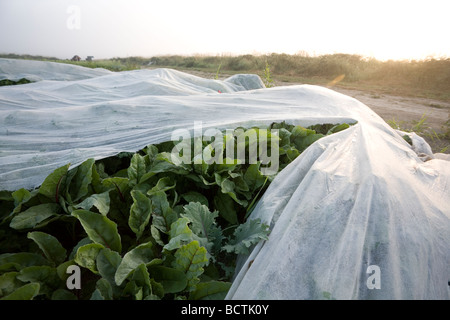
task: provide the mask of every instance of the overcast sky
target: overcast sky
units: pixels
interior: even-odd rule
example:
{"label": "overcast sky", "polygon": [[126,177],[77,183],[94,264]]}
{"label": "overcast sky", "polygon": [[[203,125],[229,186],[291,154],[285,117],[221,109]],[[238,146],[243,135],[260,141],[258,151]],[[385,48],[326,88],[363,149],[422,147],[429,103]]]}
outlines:
{"label": "overcast sky", "polygon": [[429,56],[450,56],[450,40],[449,0],[299,0],[295,1],[281,0],[229,0],[223,1],[205,0],[0,0],[0,53],[30,54],[52,56],[65,59],[77,54],[84,58],[89,55],[99,58],[138,56],[148,57],[166,54],[262,54],[274,52],[293,54],[300,52],[312,54],[335,53],[353,53],[383,59],[420,59]]}

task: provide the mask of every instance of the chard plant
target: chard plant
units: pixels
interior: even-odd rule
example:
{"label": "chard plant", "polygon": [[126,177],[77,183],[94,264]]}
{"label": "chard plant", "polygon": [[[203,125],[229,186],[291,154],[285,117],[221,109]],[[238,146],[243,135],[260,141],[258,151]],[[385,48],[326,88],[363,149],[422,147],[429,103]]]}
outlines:
{"label": "chard plant", "polygon": [[[230,288],[237,255],[249,253],[250,248],[260,241],[267,241],[270,237],[268,226],[248,217],[257,202],[275,176],[264,176],[261,172],[261,164],[234,163],[230,164],[198,164],[174,163],[169,154],[177,142],[170,141],[156,145],[150,145],[136,153],[121,153],[116,156],[100,160],[88,159],[74,169],[68,164],[54,170],[36,190],[0,191],[0,300],[78,300],[215,299],[223,299]],[[308,129],[283,123],[275,123],[270,127],[279,129],[280,170],[291,162],[312,143],[324,136],[348,128],[348,124],[315,126]]]}

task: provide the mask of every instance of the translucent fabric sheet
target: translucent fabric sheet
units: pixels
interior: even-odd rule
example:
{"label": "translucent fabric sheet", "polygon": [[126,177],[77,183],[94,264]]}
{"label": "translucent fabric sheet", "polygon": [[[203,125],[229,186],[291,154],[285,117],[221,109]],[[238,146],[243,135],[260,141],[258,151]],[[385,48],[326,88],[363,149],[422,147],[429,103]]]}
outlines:
{"label": "translucent fabric sheet", "polygon": [[[134,152],[150,144],[170,140],[174,129],[192,129],[195,122],[201,122],[203,128],[232,129],[238,126],[266,126],[277,120],[305,126],[326,123],[357,123],[348,129],[318,140],[278,174],[251,215],[251,219],[259,218],[271,226],[269,240],[256,245],[249,256],[241,256],[234,280],[226,299],[450,299],[450,162],[434,156],[424,140],[415,135],[412,147],[402,137],[402,133],[394,130],[367,106],[352,98],[323,87],[307,85],[266,88],[257,75],[237,75],[223,81],[201,78],[170,69],[141,70],[115,73],[104,71],[97,75],[92,74],[93,70],[80,69],[80,78],[51,77],[52,73],[64,75],[67,66],[61,64],[21,62],[14,61],[19,74],[16,79],[32,73],[41,82],[0,88],[0,190],[38,187],[47,175],[60,166],[70,163],[75,166],[89,158],[101,159],[124,151]],[[0,59],[0,78],[13,79],[14,68],[4,67],[13,63],[7,59]],[[424,149],[429,154],[426,162],[422,156]]]}

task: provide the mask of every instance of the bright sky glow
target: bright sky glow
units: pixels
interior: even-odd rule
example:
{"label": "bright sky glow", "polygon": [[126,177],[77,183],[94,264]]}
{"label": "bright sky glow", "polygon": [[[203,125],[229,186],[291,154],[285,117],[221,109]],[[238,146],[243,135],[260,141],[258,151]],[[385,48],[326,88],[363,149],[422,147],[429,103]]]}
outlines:
{"label": "bright sky glow", "polygon": [[32,54],[69,58],[78,53],[83,59],[89,55],[99,58],[138,56],[148,57],[166,54],[262,54],[275,52],[292,54],[303,52],[310,54],[341,53],[359,54],[383,60],[392,59],[422,59],[428,57],[450,57],[449,23],[450,0],[297,0],[229,0],[225,1],[207,0],[166,0],[162,1],[144,0],[0,0],[0,53]]}

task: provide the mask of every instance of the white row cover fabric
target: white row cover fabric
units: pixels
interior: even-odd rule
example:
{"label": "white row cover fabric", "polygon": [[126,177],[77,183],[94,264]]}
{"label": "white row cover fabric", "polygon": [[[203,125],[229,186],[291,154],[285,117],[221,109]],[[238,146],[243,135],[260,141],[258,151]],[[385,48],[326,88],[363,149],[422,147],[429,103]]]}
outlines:
{"label": "white row cover fabric", "polygon": [[[323,87],[307,85],[265,88],[259,77],[254,75],[237,75],[223,81],[205,79],[168,69],[155,69],[103,74],[85,79],[68,81],[42,81],[30,84],[0,88],[0,189],[35,188],[53,170],[68,163],[76,166],[88,158],[100,159],[123,151],[134,152],[150,144],[170,140],[173,130],[181,128],[192,129],[195,121],[201,121],[203,128],[232,129],[238,126],[267,125],[277,120],[305,126],[324,123],[357,123],[348,129],[321,139],[314,143],[276,177],[251,215],[251,219],[259,218],[270,226],[269,240],[259,243],[248,257],[241,256],[233,284],[226,298],[233,299],[450,299],[450,162],[429,155],[429,161],[424,162],[405,140],[368,107],[354,99]],[[63,73],[66,66],[43,63],[36,70],[29,64],[23,67],[31,74]],[[0,70],[11,61],[0,60]],[[414,137],[421,144],[428,148],[422,138]]]}
{"label": "white row cover fabric", "polygon": [[15,81],[25,78],[31,81],[52,80],[56,80],[61,81],[65,80],[69,81],[86,79],[109,74],[113,72],[100,68],[92,69],[70,64],[66,64],[50,62],[29,60],[7,59],[0,58],[0,80],[7,79]]}

